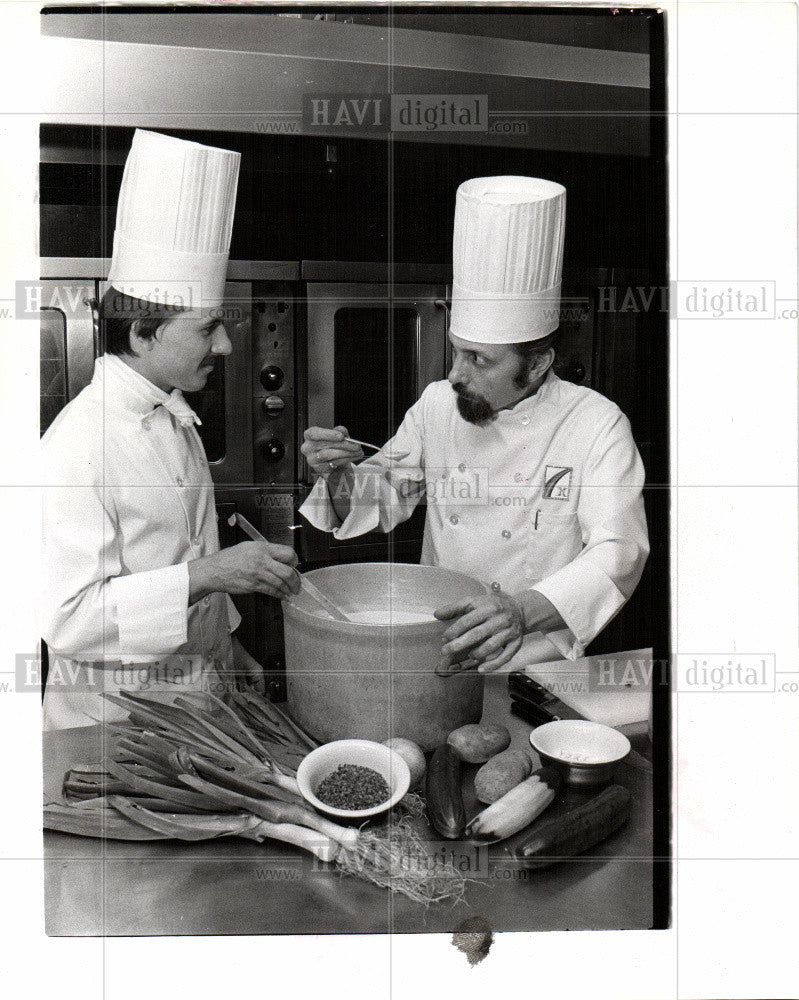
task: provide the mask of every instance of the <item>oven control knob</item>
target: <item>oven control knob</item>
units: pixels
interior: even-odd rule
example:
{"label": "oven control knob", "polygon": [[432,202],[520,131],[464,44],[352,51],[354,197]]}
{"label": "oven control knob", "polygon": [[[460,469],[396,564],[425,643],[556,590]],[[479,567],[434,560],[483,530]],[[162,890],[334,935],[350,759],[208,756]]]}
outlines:
{"label": "oven control knob", "polygon": [[285,375],[283,371],[280,367],[273,365],[268,365],[261,370],[260,379],[262,386],[268,391],[275,391],[281,388],[285,379]]}
{"label": "oven control knob", "polygon": [[264,399],[262,403],[263,409],[268,417],[276,417],[280,415],[285,406],[285,402],[279,395],[270,395]]}
{"label": "oven control knob", "polygon": [[285,446],[278,438],[271,438],[262,442],[259,447],[262,458],[269,463],[276,463],[282,460],[285,455]]}

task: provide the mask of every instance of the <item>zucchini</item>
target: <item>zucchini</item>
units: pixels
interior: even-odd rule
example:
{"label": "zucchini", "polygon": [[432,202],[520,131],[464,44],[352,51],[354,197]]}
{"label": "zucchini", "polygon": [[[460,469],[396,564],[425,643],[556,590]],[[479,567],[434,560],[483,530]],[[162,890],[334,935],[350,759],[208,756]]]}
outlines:
{"label": "zucchini", "polygon": [[445,839],[457,839],[463,836],[466,826],[466,819],[461,786],[461,760],[451,746],[444,742],[434,751],[427,771],[426,792],[426,808],[428,817],[435,830]]}
{"label": "zucchini", "polygon": [[525,869],[541,869],[590,849],[621,827],[629,819],[632,798],[628,790],[621,785],[612,785],[585,804],[557,817],[539,824],[531,836],[514,853]]}

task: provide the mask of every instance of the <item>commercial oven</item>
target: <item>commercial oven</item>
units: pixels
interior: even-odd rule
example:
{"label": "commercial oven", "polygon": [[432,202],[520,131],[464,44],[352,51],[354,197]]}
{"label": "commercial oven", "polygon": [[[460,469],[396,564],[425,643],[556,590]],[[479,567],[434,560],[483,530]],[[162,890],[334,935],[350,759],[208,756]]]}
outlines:
{"label": "commercial oven", "polygon": [[[305,422],[308,426],[345,426],[353,437],[381,446],[395,433],[404,416],[429,383],[444,378],[447,370],[447,283],[435,280],[426,271],[413,265],[354,262],[305,262],[302,266],[306,312],[304,349],[301,356]],[[342,542],[303,521],[299,534],[300,551],[308,564],[382,560],[419,562],[424,522],[424,509],[420,506],[412,517],[388,536],[377,531]],[[304,461],[300,468],[303,494],[311,488],[312,477]]]}

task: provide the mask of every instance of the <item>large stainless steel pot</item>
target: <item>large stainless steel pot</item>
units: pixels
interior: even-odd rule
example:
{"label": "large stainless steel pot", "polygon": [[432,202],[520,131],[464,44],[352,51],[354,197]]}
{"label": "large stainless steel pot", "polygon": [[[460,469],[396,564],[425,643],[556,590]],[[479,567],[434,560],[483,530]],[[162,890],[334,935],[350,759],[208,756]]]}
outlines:
{"label": "large stainless steel pot", "polygon": [[[382,624],[349,623],[333,620],[303,592],[283,601],[289,710],[299,723],[320,741],[356,737],[382,741],[393,736],[407,737],[428,750],[444,741],[451,730],[481,720],[484,677],[471,671],[442,679],[433,672],[441,657],[441,635],[447,625],[432,618],[432,610],[457,599],[485,594],[487,588],[467,575],[436,567],[391,563],[365,563],[333,566],[308,572],[308,577],[347,613]],[[422,620],[408,623],[415,616]]]}

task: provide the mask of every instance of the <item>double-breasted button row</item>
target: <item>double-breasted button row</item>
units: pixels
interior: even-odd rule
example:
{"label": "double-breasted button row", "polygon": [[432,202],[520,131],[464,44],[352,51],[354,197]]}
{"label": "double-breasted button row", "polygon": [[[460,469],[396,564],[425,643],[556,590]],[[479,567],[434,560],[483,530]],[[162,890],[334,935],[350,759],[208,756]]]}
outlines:
{"label": "double-breasted button row", "polygon": [[[451,514],[449,518],[450,523],[454,526],[458,524],[460,520],[459,515],[455,514]],[[512,536],[512,532],[508,529],[503,529],[501,532],[501,536],[505,539],[510,539]]]}

